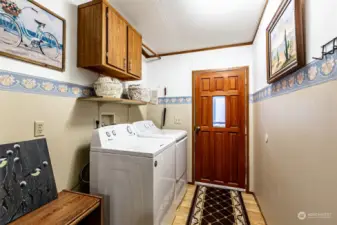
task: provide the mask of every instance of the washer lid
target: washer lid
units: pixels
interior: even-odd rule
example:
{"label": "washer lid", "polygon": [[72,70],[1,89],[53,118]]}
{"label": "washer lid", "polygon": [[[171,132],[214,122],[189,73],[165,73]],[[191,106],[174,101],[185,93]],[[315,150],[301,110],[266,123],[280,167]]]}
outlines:
{"label": "washer lid", "polygon": [[187,132],[183,130],[182,130],[160,129],[156,127],[154,123],[153,122],[149,120],[144,120],[146,121],[140,121],[133,123],[133,126],[138,136],[143,137],[165,138],[173,138],[177,141],[181,140],[187,136]]}
{"label": "washer lid", "polygon": [[144,138],[136,138],[131,141],[123,140],[124,141],[119,141],[105,145],[104,148],[100,147],[92,147],[90,151],[98,152],[102,152],[114,154],[119,154],[136,156],[152,158],[156,156],[168,148],[175,144],[175,141],[171,139]]}
{"label": "washer lid", "polygon": [[142,121],[134,122],[133,125],[137,133],[147,132],[151,132],[156,130],[160,130],[161,129],[157,128],[153,122],[149,120],[146,120]]}
{"label": "washer lid", "polygon": [[138,133],[139,136],[141,137],[145,137],[162,138],[172,138],[176,140],[174,141],[178,141],[186,137],[187,136],[187,132],[183,130],[176,130],[165,129],[161,130],[158,130],[151,132],[150,131]]}

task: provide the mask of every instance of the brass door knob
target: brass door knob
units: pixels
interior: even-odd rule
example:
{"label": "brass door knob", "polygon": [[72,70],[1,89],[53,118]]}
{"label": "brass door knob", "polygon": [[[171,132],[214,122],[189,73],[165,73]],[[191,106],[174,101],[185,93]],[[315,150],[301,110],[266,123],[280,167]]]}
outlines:
{"label": "brass door knob", "polygon": [[201,129],[201,127],[200,126],[196,126],[195,128],[195,132],[198,133]]}

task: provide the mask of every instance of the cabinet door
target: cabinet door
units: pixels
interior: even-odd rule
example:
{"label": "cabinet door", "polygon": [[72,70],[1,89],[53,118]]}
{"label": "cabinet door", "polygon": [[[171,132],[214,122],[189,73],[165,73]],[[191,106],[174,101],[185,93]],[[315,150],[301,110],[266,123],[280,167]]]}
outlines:
{"label": "cabinet door", "polygon": [[107,64],[115,67],[121,70],[126,71],[127,63],[126,59],[127,39],[127,25],[125,21],[121,18],[111,9],[107,8],[108,12],[107,13],[108,17],[107,24]]}
{"label": "cabinet door", "polygon": [[138,77],[141,77],[142,63],[142,38],[140,34],[130,27],[128,27],[128,73],[129,73]]}

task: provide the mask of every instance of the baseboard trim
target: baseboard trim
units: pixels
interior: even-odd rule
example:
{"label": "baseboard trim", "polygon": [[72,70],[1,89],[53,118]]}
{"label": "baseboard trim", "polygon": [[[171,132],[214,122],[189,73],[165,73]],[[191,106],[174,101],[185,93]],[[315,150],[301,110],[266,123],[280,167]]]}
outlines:
{"label": "baseboard trim", "polygon": [[245,189],[232,187],[228,186],[224,186],[220,185],[212,184],[200,182],[195,182],[196,185],[200,185],[208,187],[213,187],[223,189],[227,189],[239,191],[243,192],[247,191]]}
{"label": "baseboard trim", "polygon": [[246,192],[253,195],[256,202],[258,206],[264,221],[266,225],[268,225],[267,221],[266,220],[263,212],[259,202],[254,192]]}

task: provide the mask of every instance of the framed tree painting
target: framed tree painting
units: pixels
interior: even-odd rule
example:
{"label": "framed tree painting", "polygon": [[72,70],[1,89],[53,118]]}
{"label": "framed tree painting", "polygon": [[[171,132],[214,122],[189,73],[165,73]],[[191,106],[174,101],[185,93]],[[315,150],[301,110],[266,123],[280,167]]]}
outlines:
{"label": "framed tree painting", "polygon": [[273,18],[266,31],[267,43],[266,45],[267,49],[267,82],[272,83],[297,70],[305,65],[305,47],[304,24],[304,0],[284,0],[281,4],[277,12]]}
{"label": "framed tree painting", "polygon": [[65,56],[66,24],[65,20],[43,6],[32,0],[0,0],[0,55],[12,58],[56,70],[63,71],[65,70]]}

